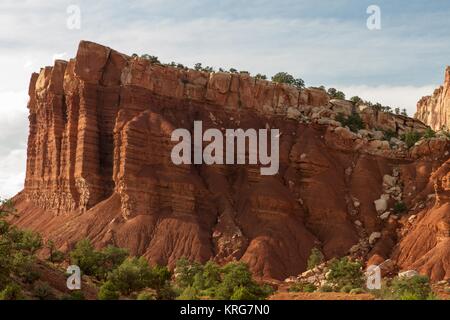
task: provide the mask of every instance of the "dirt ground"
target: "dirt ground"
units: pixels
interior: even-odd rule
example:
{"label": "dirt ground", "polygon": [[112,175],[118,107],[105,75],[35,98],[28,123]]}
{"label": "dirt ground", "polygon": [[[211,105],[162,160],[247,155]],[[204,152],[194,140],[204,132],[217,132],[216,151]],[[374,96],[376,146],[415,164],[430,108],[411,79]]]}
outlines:
{"label": "dirt ground", "polygon": [[353,294],[330,292],[320,292],[308,293],[300,292],[296,293],[292,292],[278,292],[268,298],[271,300],[373,300],[376,298],[370,294]]}

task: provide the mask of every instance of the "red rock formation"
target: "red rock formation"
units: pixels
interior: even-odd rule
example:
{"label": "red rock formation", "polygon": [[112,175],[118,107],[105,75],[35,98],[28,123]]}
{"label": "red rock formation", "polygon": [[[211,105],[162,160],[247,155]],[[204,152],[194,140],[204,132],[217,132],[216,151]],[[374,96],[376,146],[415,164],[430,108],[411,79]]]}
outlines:
{"label": "red rock formation", "polygon": [[[313,246],[321,247],[327,258],[346,255],[355,244],[375,231],[383,231],[383,237],[365,258],[376,255],[384,259],[389,257],[397,241],[396,230],[379,219],[373,203],[381,195],[383,177],[397,167],[412,175],[416,187],[414,195],[427,193],[432,180],[441,185],[435,193],[444,200],[427,209],[429,213],[439,210],[441,218],[431,218],[441,231],[429,233],[437,245],[416,246],[408,236],[400,235],[400,247],[412,248],[406,257],[397,249],[399,261],[402,267],[414,266],[438,279],[448,276],[449,268],[445,255],[448,248],[448,224],[442,223],[448,216],[448,176],[435,175],[433,169],[444,165],[450,145],[447,140],[440,140],[427,148],[420,144],[407,154],[377,144],[344,128],[318,122],[307,124],[291,118],[292,114],[332,113],[336,105],[330,105],[326,92],[316,89],[298,90],[292,87],[255,79],[243,74],[212,73],[173,68],[126,56],[108,48],[89,42],[81,42],[76,58],[67,63],[60,61],[32,76],[30,88],[30,129],[25,190],[14,198],[20,215],[15,222],[18,226],[34,229],[53,239],[63,249],[69,249],[79,238],[88,237],[98,246],[110,244],[129,248],[132,253],[146,256],[153,263],[173,265],[181,256],[203,261],[214,259],[221,263],[235,259],[247,262],[256,275],[280,279],[305,271],[307,259]],[[176,128],[192,129],[194,120],[202,120],[204,128],[280,128],[280,170],[277,176],[261,176],[256,165],[191,165],[175,166],[170,159],[172,130]],[[441,261],[439,272],[428,268],[429,261]],[[368,127],[376,127],[383,116],[375,115]],[[402,125],[417,124],[411,120],[403,119]],[[412,196],[407,201],[412,206],[416,198]],[[413,260],[428,255],[431,259]],[[425,228],[431,222],[424,218]],[[354,225],[357,219],[363,226]]]}
{"label": "red rock formation", "polygon": [[423,97],[417,104],[417,110],[415,117],[428,125],[435,130],[440,130],[443,128],[450,129],[450,67],[447,67],[445,74],[445,80],[443,85],[436,89],[432,95]]}

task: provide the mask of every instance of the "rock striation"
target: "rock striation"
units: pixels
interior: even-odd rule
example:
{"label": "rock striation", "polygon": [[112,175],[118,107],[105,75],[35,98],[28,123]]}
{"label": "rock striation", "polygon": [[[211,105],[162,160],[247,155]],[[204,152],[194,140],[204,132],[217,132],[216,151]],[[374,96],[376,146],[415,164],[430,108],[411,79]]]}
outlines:
{"label": "rock striation", "polygon": [[415,117],[428,125],[433,129],[437,131],[443,129],[450,130],[450,66],[446,68],[444,84],[435,90],[432,95],[423,97],[417,104],[417,110]]}
{"label": "rock striation", "polygon": [[[31,77],[29,96],[30,127],[25,188],[14,199],[20,215],[13,221],[19,226],[35,230],[54,240],[61,250],[68,250],[81,238],[89,238],[99,247],[110,244],[129,248],[131,253],[145,256],[150,262],[172,266],[181,256],[205,262],[211,258],[220,263],[235,260],[246,261],[257,276],[280,279],[303,272],[312,248],[319,247],[327,259],[350,254],[350,250],[361,243],[365,248],[354,250],[365,262],[394,258],[400,268],[415,269],[437,280],[450,277],[449,244],[449,141],[445,136],[420,141],[411,149],[400,143],[385,140],[382,132],[424,131],[427,127],[421,121],[364,108],[356,108],[349,101],[330,100],[325,91],[313,88],[300,90],[290,86],[255,79],[246,74],[209,73],[166,66],[123,54],[92,42],[81,41],[75,60],[55,62],[54,67],[47,67]],[[171,134],[175,128],[185,128],[192,132],[194,120],[201,120],[205,128],[255,129],[280,128],[280,172],[275,176],[261,176],[258,165],[173,165],[170,156],[172,147]],[[402,217],[389,214],[389,218],[381,219],[374,203],[386,190],[382,180],[394,171],[399,171],[397,182],[403,186],[402,194],[392,191],[394,196],[404,201],[417,217],[418,224],[403,224]],[[363,130],[353,132],[336,120],[338,114],[350,115],[358,112],[366,125]],[[396,199],[389,197],[382,211],[393,209]],[[434,193],[434,202],[427,196]]]}

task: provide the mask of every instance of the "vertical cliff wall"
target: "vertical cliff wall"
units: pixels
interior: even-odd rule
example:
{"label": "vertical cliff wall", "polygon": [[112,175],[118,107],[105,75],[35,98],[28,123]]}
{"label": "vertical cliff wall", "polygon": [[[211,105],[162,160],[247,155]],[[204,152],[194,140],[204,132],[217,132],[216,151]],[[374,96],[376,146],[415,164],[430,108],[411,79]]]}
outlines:
{"label": "vertical cliff wall", "polygon": [[450,129],[450,67],[447,67],[445,74],[445,80],[443,85],[436,89],[432,95],[423,97],[417,104],[417,110],[415,117],[428,125],[435,130],[440,130],[443,128]]}
{"label": "vertical cliff wall", "polygon": [[[382,130],[400,134],[413,130],[422,131],[427,127],[420,121],[371,109],[358,110],[351,102],[330,99],[324,90],[303,89],[256,79],[244,74],[226,73],[209,73],[167,66],[128,56],[94,43],[82,41],[75,58],[67,62],[60,61],[32,76],[29,93],[30,128],[25,188],[15,199],[19,214],[15,222],[18,226],[35,230],[54,240],[61,250],[70,249],[78,239],[88,237],[97,246],[114,245],[128,248],[132,254],[144,255],[150,262],[173,266],[178,259],[185,257],[205,262],[211,258],[220,263],[233,260],[246,261],[256,275],[280,279],[303,271],[312,248],[319,247],[328,258],[350,254],[365,261],[387,259],[394,254],[401,268],[414,267],[438,280],[449,276],[448,238],[449,224],[448,154],[450,143],[446,137],[423,140],[410,150],[398,139],[385,140]],[[172,148],[171,133],[175,128],[184,128],[192,132],[194,120],[201,120],[205,129],[257,129],[276,128],[280,130],[280,170],[276,176],[261,176],[259,165],[174,165],[170,158]],[[406,202],[412,213],[421,216],[413,234],[425,235],[418,244],[410,232],[396,233],[406,218],[393,213],[393,206],[400,200]],[[353,133],[336,120],[339,113],[349,115],[359,111],[365,123],[365,129]],[[386,189],[383,180],[396,171],[398,184]],[[383,195],[387,212],[378,212],[374,204]],[[417,262],[415,257],[427,257]]]}

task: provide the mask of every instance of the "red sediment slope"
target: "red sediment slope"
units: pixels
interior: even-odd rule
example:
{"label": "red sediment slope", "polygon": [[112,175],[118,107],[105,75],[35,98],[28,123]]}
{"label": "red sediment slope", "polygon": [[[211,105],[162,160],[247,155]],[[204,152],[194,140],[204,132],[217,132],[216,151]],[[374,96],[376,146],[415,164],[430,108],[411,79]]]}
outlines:
{"label": "red sediment slope", "polygon": [[[353,113],[355,108],[344,101],[329,101],[327,93],[318,89],[299,89],[254,78],[244,74],[208,73],[165,66],[124,55],[101,45],[82,41],[76,57],[68,62],[60,61],[32,76],[29,93],[30,128],[25,189],[14,198],[20,215],[14,221],[18,226],[35,230],[52,239],[62,249],[70,249],[77,240],[88,236],[98,247],[110,244],[129,248],[132,253],[143,255],[152,263],[173,265],[182,256],[204,262],[212,258],[220,263],[235,260],[247,262],[256,276],[281,279],[304,272],[311,249],[317,245],[328,258],[347,255],[358,242],[361,247],[352,253],[370,261],[393,258],[401,269],[413,268],[438,280],[449,277],[449,204],[450,182],[448,153],[450,146],[448,139],[438,138],[423,142],[410,150],[394,148],[382,141],[351,132],[332,120],[338,112]],[[201,120],[205,128],[280,129],[280,171],[276,176],[261,176],[258,165],[174,165],[169,157],[174,144],[170,139],[174,128],[192,129],[194,120]],[[399,170],[398,184],[402,187],[403,199],[411,210],[404,218],[381,220],[373,204],[383,193],[383,176],[392,174],[393,170]],[[411,128],[424,131],[425,125],[415,119],[367,110],[358,110],[367,125],[367,132],[382,128],[400,133]],[[382,236],[371,244],[367,240],[376,231]],[[411,214],[418,215],[412,224],[406,221]],[[387,203],[391,208],[395,201],[391,198]]]}

